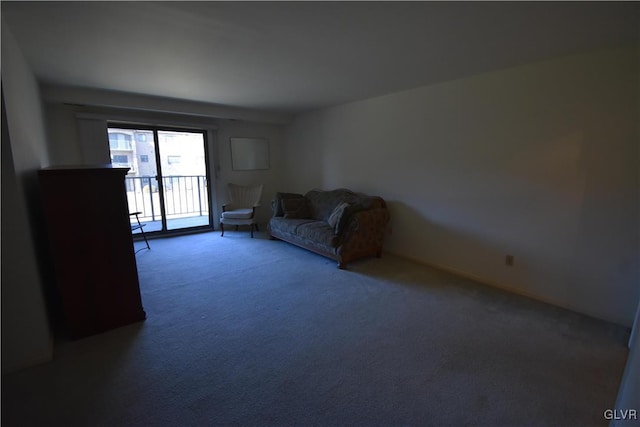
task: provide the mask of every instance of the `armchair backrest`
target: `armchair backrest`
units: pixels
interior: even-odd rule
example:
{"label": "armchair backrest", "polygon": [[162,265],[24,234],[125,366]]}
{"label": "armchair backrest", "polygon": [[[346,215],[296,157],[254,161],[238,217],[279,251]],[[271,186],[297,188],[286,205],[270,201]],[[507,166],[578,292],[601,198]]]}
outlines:
{"label": "armchair backrest", "polygon": [[263,185],[244,186],[231,183],[228,183],[229,200],[234,209],[251,208],[259,205],[263,189]]}

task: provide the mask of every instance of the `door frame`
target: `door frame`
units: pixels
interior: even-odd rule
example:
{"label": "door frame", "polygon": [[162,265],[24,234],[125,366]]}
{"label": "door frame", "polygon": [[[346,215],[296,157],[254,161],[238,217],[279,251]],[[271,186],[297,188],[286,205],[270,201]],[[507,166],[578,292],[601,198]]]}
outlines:
{"label": "door frame", "polygon": [[[194,233],[204,231],[213,231],[215,228],[213,210],[214,205],[212,197],[213,193],[212,189],[214,184],[211,175],[209,133],[207,129],[201,128],[194,126],[178,126],[151,124],[142,122],[125,122],[117,120],[107,120],[107,133],[109,128],[116,128],[132,130],[143,130],[153,132],[156,169],[156,177],[158,188],[160,202],[162,230],[145,232],[147,235],[156,236],[163,236]],[[168,230],[167,225],[164,185],[161,163],[158,134],[159,131],[180,132],[189,132],[201,134],[203,139],[203,144],[205,167],[206,191],[208,203],[208,225],[204,225]],[[139,237],[134,234],[134,238]]]}

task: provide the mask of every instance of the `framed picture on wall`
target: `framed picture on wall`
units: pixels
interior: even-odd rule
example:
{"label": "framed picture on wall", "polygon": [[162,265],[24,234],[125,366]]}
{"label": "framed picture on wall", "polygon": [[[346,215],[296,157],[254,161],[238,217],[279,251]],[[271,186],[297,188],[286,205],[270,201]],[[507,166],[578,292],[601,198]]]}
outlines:
{"label": "framed picture on wall", "polygon": [[232,164],[232,169],[237,171],[248,170],[264,170],[270,168],[269,157],[269,141],[265,138],[230,137],[230,141]]}

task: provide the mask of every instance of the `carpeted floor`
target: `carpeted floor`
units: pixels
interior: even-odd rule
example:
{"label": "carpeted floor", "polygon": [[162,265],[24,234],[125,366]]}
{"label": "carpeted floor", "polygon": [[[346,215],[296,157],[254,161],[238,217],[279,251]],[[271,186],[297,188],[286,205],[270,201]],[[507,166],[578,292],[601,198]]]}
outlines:
{"label": "carpeted floor", "polygon": [[59,342],[53,362],[2,377],[2,426],[209,426],[222,425],[273,426],[306,425],[458,426],[469,425],[504,426],[574,426],[607,425],[602,411],[613,406],[627,354],[626,329],[497,290],[390,255],[351,263],[346,271],[337,269],[334,262],[283,242],[269,240],[261,233],[251,240],[246,232],[227,232],[222,239],[217,232],[150,241],[152,249],[137,254],[143,302],[147,315],[147,321],[74,342]]}

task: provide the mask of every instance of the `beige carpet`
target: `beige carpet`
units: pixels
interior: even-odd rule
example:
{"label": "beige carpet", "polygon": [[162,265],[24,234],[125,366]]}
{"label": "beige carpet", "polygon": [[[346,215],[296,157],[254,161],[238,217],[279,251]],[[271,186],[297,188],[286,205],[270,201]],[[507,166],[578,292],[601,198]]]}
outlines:
{"label": "beige carpet", "polygon": [[468,425],[505,426],[574,426],[607,425],[602,411],[613,406],[626,357],[626,329],[496,290],[389,255],[351,263],[346,271],[337,269],[334,262],[280,241],[268,241],[261,232],[252,240],[247,232],[228,231],[222,239],[217,232],[150,241],[152,249],[137,254],[146,321],[74,342],[62,341],[57,345],[54,362],[2,377],[2,426],[203,426],[226,425],[276,426],[305,425],[459,426]]}

